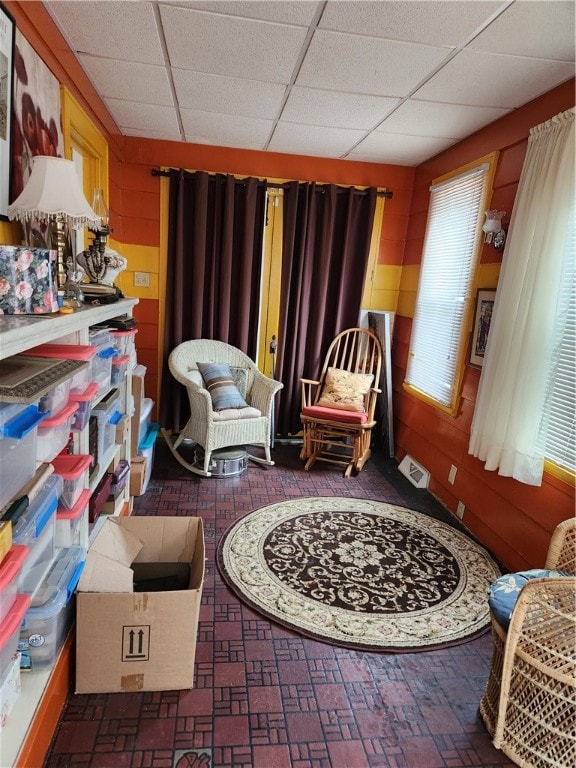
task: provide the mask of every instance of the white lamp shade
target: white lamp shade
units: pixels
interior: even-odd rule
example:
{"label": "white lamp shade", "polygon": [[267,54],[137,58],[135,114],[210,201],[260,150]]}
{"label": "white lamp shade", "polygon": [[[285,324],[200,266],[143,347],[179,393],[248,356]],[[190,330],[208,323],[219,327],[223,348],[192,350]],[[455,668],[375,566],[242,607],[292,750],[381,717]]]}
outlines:
{"label": "white lamp shade", "polygon": [[33,218],[41,220],[65,218],[69,225],[99,227],[100,219],[95,213],[85,198],[75,166],[71,160],[48,156],[34,156],[32,171],[21,194],[8,208],[8,218],[23,221]]}

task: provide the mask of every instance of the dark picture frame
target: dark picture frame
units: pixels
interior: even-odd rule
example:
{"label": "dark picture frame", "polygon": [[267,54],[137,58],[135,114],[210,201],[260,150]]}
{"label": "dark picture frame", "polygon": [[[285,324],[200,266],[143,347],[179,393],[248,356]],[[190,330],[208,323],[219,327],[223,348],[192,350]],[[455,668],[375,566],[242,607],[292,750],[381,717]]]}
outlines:
{"label": "dark picture frame", "polygon": [[15,35],[15,26],[14,19],[1,2],[0,5],[0,220],[8,221],[7,211],[9,203],[12,166],[12,123]]}
{"label": "dark picture frame", "polygon": [[496,290],[479,289],[477,294],[475,311],[470,351],[470,364],[477,367],[482,367],[484,360],[488,336],[491,324],[496,293]]}

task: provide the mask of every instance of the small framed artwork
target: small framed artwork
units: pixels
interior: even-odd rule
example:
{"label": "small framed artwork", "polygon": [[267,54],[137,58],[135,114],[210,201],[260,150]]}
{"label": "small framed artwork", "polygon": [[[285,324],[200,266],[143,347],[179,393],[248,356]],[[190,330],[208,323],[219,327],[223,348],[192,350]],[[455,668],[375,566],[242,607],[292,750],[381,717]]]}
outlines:
{"label": "small framed artwork", "polygon": [[0,220],[7,220],[7,211],[9,202],[11,170],[11,149],[12,115],[14,42],[15,38],[15,25],[13,19],[0,2]]}
{"label": "small framed artwork", "polygon": [[472,335],[470,355],[470,364],[475,366],[482,367],[485,354],[487,341],[491,323],[496,292],[495,290],[490,290],[480,289],[477,294],[476,305]]}

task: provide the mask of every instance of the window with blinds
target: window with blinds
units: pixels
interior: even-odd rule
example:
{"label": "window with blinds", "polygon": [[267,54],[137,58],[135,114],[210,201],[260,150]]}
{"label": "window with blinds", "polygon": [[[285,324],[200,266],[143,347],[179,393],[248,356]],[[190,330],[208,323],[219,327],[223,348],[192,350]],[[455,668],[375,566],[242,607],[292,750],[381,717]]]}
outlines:
{"label": "window with blinds", "polygon": [[548,393],[543,420],[546,427],[546,438],[545,457],[550,462],[573,474],[576,470],[576,416],[575,412],[576,392],[575,374],[576,368],[576,227],[572,211],[569,230],[564,252],[564,266],[561,290],[556,302],[551,302],[551,306],[556,306],[556,337],[553,345],[554,353],[548,384]]}
{"label": "window with blinds", "polygon": [[451,412],[456,408],[463,365],[470,307],[481,236],[480,224],[491,184],[495,156],[488,162],[484,162],[432,185],[427,227],[414,317],[413,321],[405,386]]}

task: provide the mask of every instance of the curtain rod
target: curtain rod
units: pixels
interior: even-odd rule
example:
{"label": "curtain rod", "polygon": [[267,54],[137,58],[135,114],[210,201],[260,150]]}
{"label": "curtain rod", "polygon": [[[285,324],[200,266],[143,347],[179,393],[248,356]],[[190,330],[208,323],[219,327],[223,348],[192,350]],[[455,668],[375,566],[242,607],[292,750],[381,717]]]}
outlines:
{"label": "curtain rod", "polygon": [[[162,170],[156,168],[152,168],[151,173],[153,176],[168,177],[172,177],[176,175],[180,172],[179,169]],[[377,196],[392,199],[393,195],[393,191],[383,190],[377,190]],[[274,183],[272,186],[279,188],[284,188],[288,183]],[[262,181],[258,181],[258,186],[269,186],[268,182]],[[349,187],[341,187],[342,191],[344,191]],[[363,192],[363,190],[356,190],[359,192]],[[325,186],[325,184],[321,184],[321,186]],[[243,181],[240,178],[239,181]]]}

